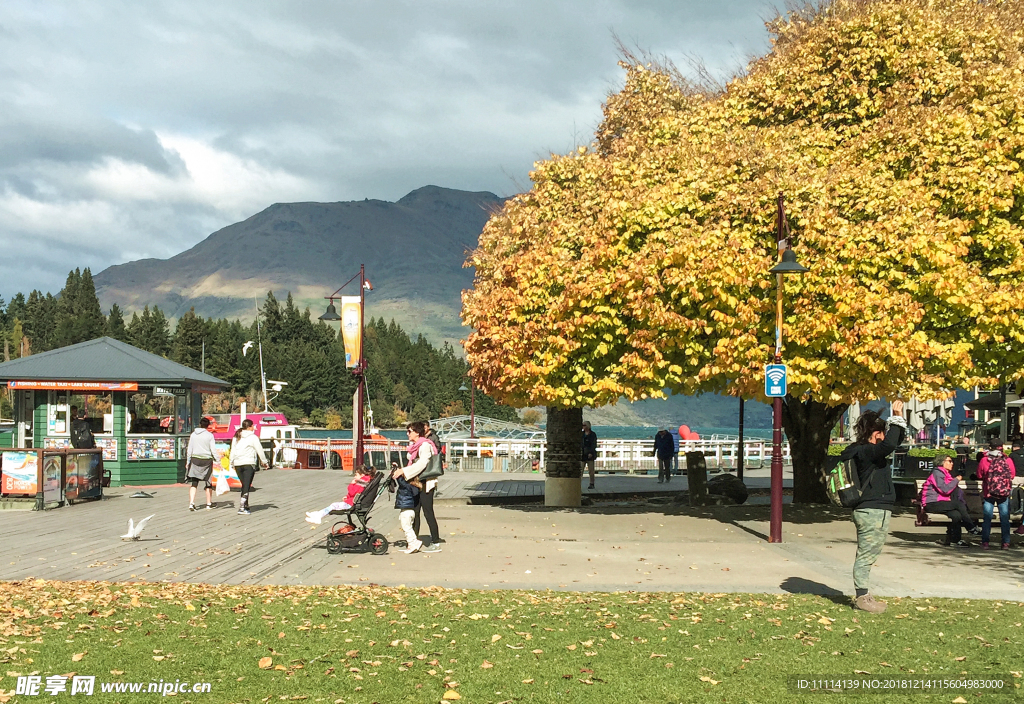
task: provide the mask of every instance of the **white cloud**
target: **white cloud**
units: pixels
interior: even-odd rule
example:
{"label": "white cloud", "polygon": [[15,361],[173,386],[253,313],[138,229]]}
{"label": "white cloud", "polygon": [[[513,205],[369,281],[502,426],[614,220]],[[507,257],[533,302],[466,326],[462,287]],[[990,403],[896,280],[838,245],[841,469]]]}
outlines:
{"label": "white cloud", "polygon": [[605,95],[621,83],[613,32],[625,42],[684,63],[687,56],[700,55],[714,72],[726,73],[767,48],[762,20],[772,14],[764,0],[665,0],[659,1],[599,0],[585,4],[547,0],[391,0],[385,4],[337,0],[242,2],[91,0],[56,5],[10,0],[0,4],[0,237],[7,255],[42,256],[41,268],[33,271],[10,256],[0,259],[0,295],[33,288],[58,290],[71,266],[91,265],[95,271],[135,257],[168,257],[193,245],[214,230],[251,215],[275,202],[399,197],[426,183],[509,195],[525,184],[534,160],[590,140]]}

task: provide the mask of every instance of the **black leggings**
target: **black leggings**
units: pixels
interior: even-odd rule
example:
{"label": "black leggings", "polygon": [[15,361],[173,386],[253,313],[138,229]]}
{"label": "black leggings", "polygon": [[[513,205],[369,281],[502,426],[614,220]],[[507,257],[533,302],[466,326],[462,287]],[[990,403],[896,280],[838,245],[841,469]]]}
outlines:
{"label": "black leggings", "polygon": [[423,515],[430,529],[431,541],[435,544],[439,539],[439,531],[434,512],[433,505],[435,491],[428,492],[424,491],[419,491],[413,525],[414,532],[418,535],[420,527],[420,512],[422,508]]}
{"label": "black leggings", "polygon": [[241,483],[241,495],[246,504],[248,504],[248,497],[252,484],[256,469],[255,465],[242,465],[234,467],[238,475]]}
{"label": "black leggings", "polygon": [[950,541],[956,542],[962,539],[962,526],[971,531],[974,527],[974,523],[965,504],[958,500],[949,500],[951,501],[933,502],[926,504],[925,509],[927,513],[939,513],[947,515],[952,522],[947,528],[947,535]]}

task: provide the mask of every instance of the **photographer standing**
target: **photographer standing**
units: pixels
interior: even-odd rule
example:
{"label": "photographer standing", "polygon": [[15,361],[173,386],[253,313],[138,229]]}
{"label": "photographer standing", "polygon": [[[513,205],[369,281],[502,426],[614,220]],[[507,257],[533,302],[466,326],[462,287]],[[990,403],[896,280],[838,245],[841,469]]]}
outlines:
{"label": "photographer standing", "polygon": [[870,411],[861,415],[855,426],[857,440],[842,453],[841,460],[853,459],[857,470],[862,498],[852,513],[857,532],[857,549],[853,570],[855,593],[854,608],[872,613],[883,613],[886,608],[885,602],[876,600],[869,592],[870,571],[880,554],[887,538],[889,523],[896,496],[888,458],[902,442],[906,433],[906,422],[903,416],[903,402],[895,399],[892,403],[892,415],[887,423],[882,420],[878,412]]}

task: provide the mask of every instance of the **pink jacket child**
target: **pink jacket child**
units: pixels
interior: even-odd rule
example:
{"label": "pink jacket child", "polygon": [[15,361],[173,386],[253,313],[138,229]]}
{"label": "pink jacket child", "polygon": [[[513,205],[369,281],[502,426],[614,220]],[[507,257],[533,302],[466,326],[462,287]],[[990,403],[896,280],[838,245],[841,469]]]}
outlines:
{"label": "pink jacket child", "polygon": [[328,515],[331,511],[349,509],[354,505],[356,498],[367,486],[373,478],[373,473],[361,473],[355,477],[348,487],[348,493],[343,501],[335,502],[325,508],[318,511],[306,512],[306,521],[317,525],[321,524],[324,517]]}
{"label": "pink jacket child", "polygon": [[[991,450],[980,460],[978,468],[978,476],[982,481],[982,498],[1004,498],[1009,496],[1012,490],[1012,481],[1016,471],[1013,461],[999,450]],[[997,459],[1002,459],[1007,464],[1004,468],[1000,462],[999,471],[992,471]]]}

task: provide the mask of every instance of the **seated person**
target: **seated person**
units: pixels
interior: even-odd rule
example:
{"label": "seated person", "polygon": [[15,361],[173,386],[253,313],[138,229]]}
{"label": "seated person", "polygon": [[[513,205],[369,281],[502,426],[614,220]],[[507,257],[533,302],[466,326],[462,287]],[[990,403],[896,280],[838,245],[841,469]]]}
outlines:
{"label": "seated person", "polygon": [[365,489],[373,478],[375,471],[372,467],[364,466],[361,470],[357,470],[355,477],[349,486],[345,500],[333,503],[323,509],[318,511],[306,512],[306,521],[318,525],[322,523],[323,518],[333,511],[340,511],[352,508],[358,495]]}
{"label": "seated person", "polygon": [[971,545],[962,539],[962,527],[966,527],[969,533],[978,534],[980,530],[971,519],[963,498],[959,483],[962,476],[962,469],[955,476],[952,472],[955,458],[946,453],[940,453],[935,456],[935,468],[926,480],[922,488],[921,502],[926,512],[945,514],[951,519],[951,524],[947,529],[947,536],[944,544],[948,546],[967,547]]}

